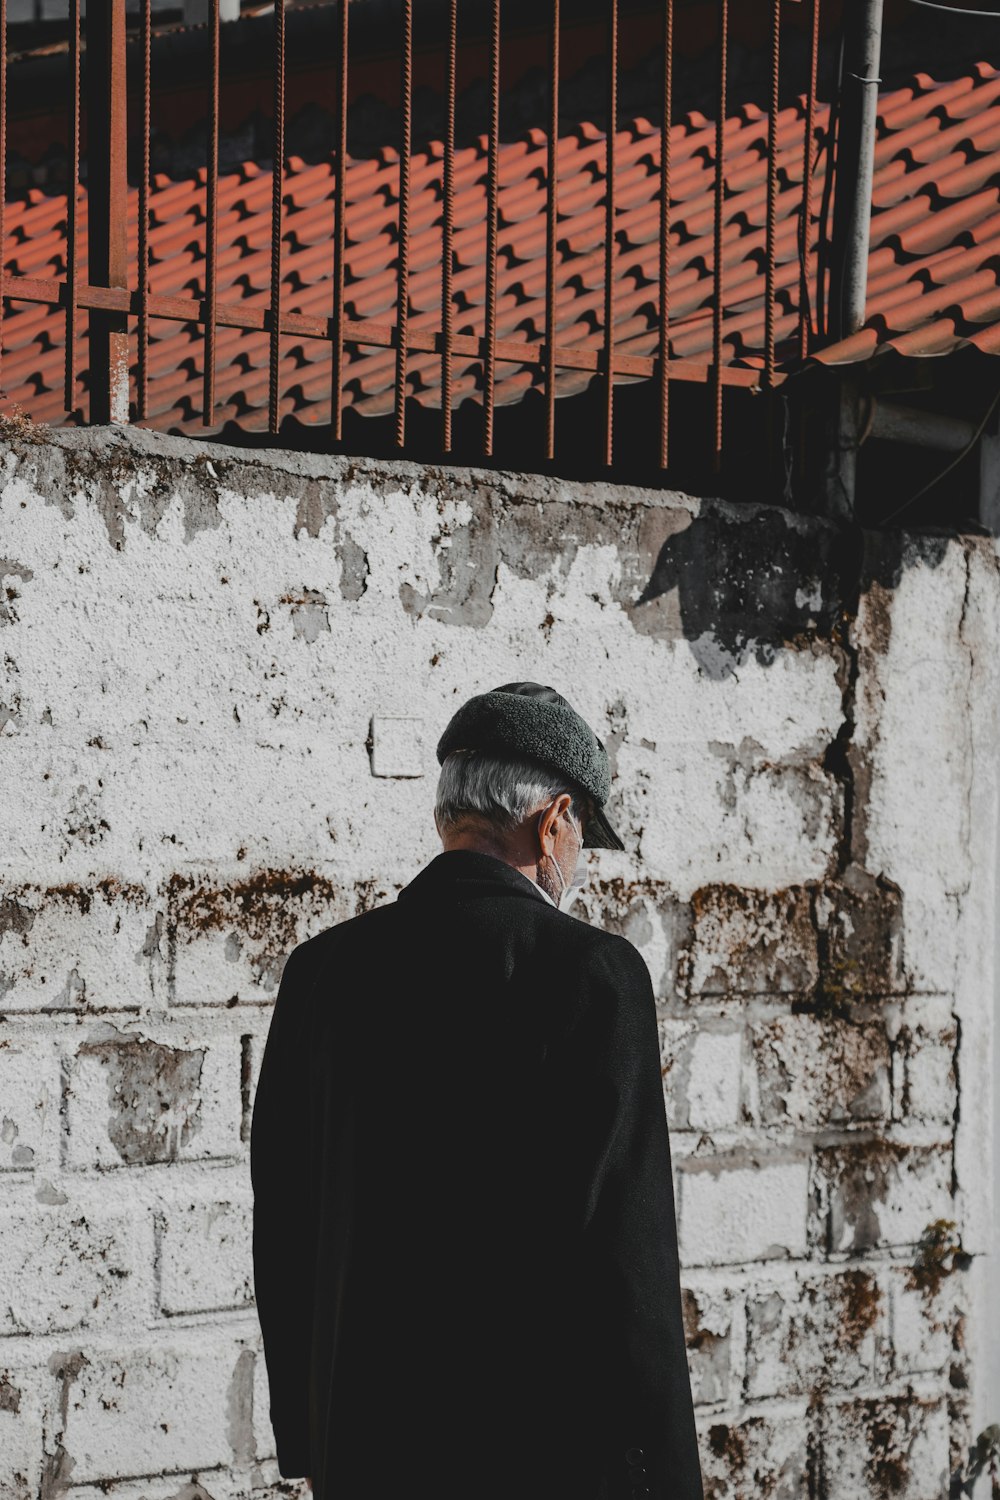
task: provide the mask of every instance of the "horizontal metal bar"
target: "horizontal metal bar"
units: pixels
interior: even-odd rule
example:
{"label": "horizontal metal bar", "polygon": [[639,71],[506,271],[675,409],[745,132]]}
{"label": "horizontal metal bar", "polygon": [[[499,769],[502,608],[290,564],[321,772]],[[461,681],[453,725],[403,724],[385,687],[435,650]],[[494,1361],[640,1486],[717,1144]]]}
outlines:
{"label": "horizontal metal bar", "polygon": [[871,397],[870,415],[867,436],[941,451],[962,452],[973,442],[977,434],[976,423],[955,416],[926,411]]}
{"label": "horizontal metal bar", "polygon": [[[69,288],[65,281],[4,274],[1,295],[10,300],[66,306]],[[76,305],[81,308],[139,314],[139,292],[79,284],[76,289]],[[148,295],[148,316],[204,326],[206,310],[204,299]],[[367,320],[343,320],[344,341],[381,348],[396,348],[396,324]],[[271,332],[269,309],[219,303],[216,308],[216,325],[260,332]],[[497,361],[543,366],[548,349],[544,341],[496,340]],[[309,338],[332,339],[335,320],[281,311],[280,332]],[[557,345],[553,361],[561,368],[597,373],[603,369],[603,350]],[[652,377],[660,368],[656,356],[636,356],[615,352],[615,374],[640,379]],[[442,353],[445,335],[438,329],[409,329],[406,349],[415,352]],[[670,377],[702,384],[712,377],[712,364],[690,360],[672,360],[669,364]],[[761,370],[723,365],[719,372],[723,384],[755,390],[761,387]],[[486,339],[475,335],[453,335],[452,353],[482,359],[486,350]],[[786,377],[778,372],[778,382]]]}

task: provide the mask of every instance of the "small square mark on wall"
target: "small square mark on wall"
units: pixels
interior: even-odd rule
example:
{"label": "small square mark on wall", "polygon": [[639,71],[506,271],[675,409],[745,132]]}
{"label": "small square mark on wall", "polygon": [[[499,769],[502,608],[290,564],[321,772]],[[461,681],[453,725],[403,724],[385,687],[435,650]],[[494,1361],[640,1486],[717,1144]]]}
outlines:
{"label": "small square mark on wall", "polygon": [[369,748],[372,774],[377,777],[394,778],[416,778],[424,775],[423,756],[423,719],[415,717],[377,715],[372,717],[369,738]]}

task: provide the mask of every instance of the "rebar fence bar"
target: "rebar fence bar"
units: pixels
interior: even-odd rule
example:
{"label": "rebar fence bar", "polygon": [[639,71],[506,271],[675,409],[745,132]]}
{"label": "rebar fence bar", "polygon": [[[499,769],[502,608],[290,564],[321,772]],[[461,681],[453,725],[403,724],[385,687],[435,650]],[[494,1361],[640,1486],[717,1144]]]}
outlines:
{"label": "rebar fence bar", "polygon": [[[180,295],[155,289],[150,232],[159,189],[152,176],[151,125],[157,105],[152,0],[140,0],[137,32],[126,35],[126,0],[91,0],[82,27],[79,0],[68,0],[64,275],[23,274],[5,240],[0,318],[0,360],[10,305],[45,304],[65,322],[64,406],[81,420],[122,422],[151,420],[151,321],[183,324],[201,340],[200,425],[217,427],[224,329],[256,332],[267,344],[267,428],[279,433],[285,396],[281,365],[290,339],[326,350],[328,442],[342,444],[352,361],[359,350],[385,350],[393,365],[385,387],[395,446],[406,452],[408,406],[415,396],[440,411],[440,452],[453,452],[456,408],[469,399],[481,405],[481,454],[493,457],[502,366],[524,371],[524,388],[536,388],[544,415],[540,459],[556,457],[557,395],[593,382],[600,393],[603,461],[615,465],[615,404],[624,383],[653,382],[659,432],[650,436],[650,459],[665,471],[671,460],[671,386],[676,381],[706,385],[710,408],[708,460],[721,466],[725,389],[775,390],[789,352],[803,359],[815,337],[815,170],[826,114],[816,102],[821,0],[710,0],[715,52],[712,113],[696,165],[711,171],[704,294],[693,315],[708,332],[703,351],[684,355],[675,278],[678,204],[687,203],[696,167],[677,150],[687,126],[675,120],[677,19],[684,0],[652,4],[662,54],[653,119],[642,123],[650,215],[642,231],[643,267],[627,248],[622,226],[632,222],[637,153],[628,146],[637,127],[623,115],[621,56],[633,12],[624,0],[603,0],[603,98],[593,101],[604,141],[589,159],[601,183],[602,243],[586,263],[587,321],[566,304],[575,218],[560,182],[567,8],[557,0],[539,0],[538,57],[547,93],[529,144],[542,148],[530,181],[538,227],[519,254],[537,264],[539,315],[518,319],[503,312],[505,227],[521,208],[505,209],[503,94],[508,41],[501,0],[483,0],[487,116],[481,158],[462,160],[456,125],[464,51],[458,0],[442,0],[443,40],[435,55],[443,106],[440,139],[418,159],[414,156],[414,0],[399,0],[394,65],[398,89],[392,306],[378,316],[356,316],[349,256],[361,232],[351,219],[349,103],[354,59],[351,0],[329,5],[328,95],[333,120],[325,251],[310,262],[327,306],[302,311],[287,294],[286,0],[275,0],[271,52],[272,130],[269,265],[264,299],[241,296],[224,269],[234,245],[220,215],[220,139],[223,87],[220,0],[209,0],[204,42],[203,264],[198,282]],[[727,205],[734,181],[726,158],[742,127],[729,98],[730,35],[738,8],[757,12],[766,38],[767,119],[762,133],[759,333],[732,335],[727,321],[747,301],[747,287],[729,282]],[[783,24],[789,11],[806,42],[807,69],[796,94],[797,146],[781,125]],[[0,0],[0,236],[8,229],[8,54],[5,0]],[[440,248],[436,304],[414,306],[415,238],[431,226]],[[478,234],[482,284],[481,319],[471,326],[455,246]],[[475,225],[457,219],[457,204],[473,183],[482,192]],[[639,330],[630,277],[648,280]],[[126,47],[139,83],[127,99]],[[79,343],[82,316],[87,320],[88,356]],[[130,203],[138,222],[129,238]]]}

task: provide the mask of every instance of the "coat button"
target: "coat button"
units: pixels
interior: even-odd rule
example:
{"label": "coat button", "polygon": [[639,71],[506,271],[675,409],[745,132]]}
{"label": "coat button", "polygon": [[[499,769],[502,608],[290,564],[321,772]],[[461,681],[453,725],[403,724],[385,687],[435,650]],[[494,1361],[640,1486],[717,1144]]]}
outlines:
{"label": "coat button", "polygon": [[643,1460],[644,1454],[642,1449],[638,1447],[630,1447],[625,1453],[625,1460],[627,1464],[641,1464]]}
{"label": "coat button", "polygon": [[630,1481],[634,1484],[642,1484],[646,1477],[646,1471],[644,1466],[638,1465],[633,1465],[629,1467],[628,1476]]}

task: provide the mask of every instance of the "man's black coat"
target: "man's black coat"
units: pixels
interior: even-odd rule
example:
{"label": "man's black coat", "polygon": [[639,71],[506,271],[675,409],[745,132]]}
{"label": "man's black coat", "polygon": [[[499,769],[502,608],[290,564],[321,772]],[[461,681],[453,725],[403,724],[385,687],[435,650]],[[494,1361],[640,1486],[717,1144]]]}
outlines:
{"label": "man's black coat", "polygon": [[455,851],[440,854],[390,903],[332,928],[294,950],[284,971],[259,1075],[251,1133],[255,1279],[280,1473],[312,1477],[317,1500],[362,1500],[427,1494],[437,1500],[613,1500],[619,1497],[700,1500],[702,1492],[681,1316],[674,1206],[653,997],[647,968],[632,944],[561,913],[521,874],[489,855]]}

